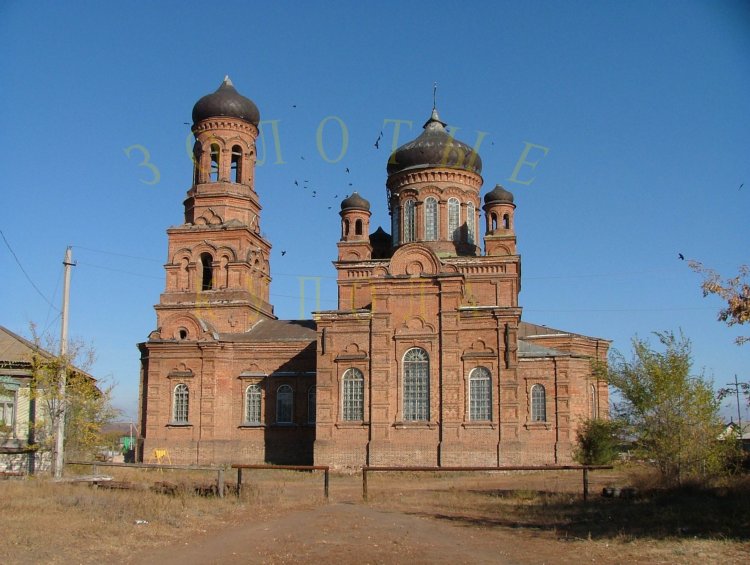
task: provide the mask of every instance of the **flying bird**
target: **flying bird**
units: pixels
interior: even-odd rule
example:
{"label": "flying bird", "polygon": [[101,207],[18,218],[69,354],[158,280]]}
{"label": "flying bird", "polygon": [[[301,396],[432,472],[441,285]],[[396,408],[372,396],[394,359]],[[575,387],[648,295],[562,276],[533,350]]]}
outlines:
{"label": "flying bird", "polygon": [[348,167],[344,170],[346,170],[346,173],[350,173],[350,171]]}
{"label": "flying bird", "polygon": [[380,138],[378,138],[375,143],[374,146],[377,149],[379,149],[379,144]]}
{"label": "flying bird", "polygon": [[682,253],[678,253],[678,257],[680,260],[684,260],[685,258],[683,254]]}
{"label": "flying bird", "polygon": [[296,179],[294,182],[295,186],[299,186],[298,182]]}
{"label": "flying bird", "polygon": [[291,108],[296,108],[297,107],[296,104],[291,106],[293,107]]}
{"label": "flying bird", "polygon": [[281,251],[281,255],[284,256],[286,253],[286,251]]}
{"label": "flying bird", "polygon": [[303,156],[300,157],[302,158],[300,159],[305,160],[305,157]]}
{"label": "flying bird", "polygon": [[738,190],[741,190],[743,188],[744,184],[743,182],[739,187]]}

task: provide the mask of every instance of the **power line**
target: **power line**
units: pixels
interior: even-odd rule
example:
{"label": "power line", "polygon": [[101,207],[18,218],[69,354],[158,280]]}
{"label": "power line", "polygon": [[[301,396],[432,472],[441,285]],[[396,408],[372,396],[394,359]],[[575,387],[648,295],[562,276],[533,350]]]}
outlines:
{"label": "power line", "polygon": [[77,245],[73,246],[77,249],[98,253],[135,259],[150,261],[160,263],[163,261],[150,257],[146,257],[126,254],[122,253],[103,250],[91,248],[90,248]]}
{"label": "power line", "polygon": [[31,285],[42,298],[53,308],[59,312],[60,311],[42,292],[37,286],[26,271],[20,261],[16,254],[10,245],[1,229],[0,234],[5,244],[15,260],[20,269],[25,276],[28,281]]}

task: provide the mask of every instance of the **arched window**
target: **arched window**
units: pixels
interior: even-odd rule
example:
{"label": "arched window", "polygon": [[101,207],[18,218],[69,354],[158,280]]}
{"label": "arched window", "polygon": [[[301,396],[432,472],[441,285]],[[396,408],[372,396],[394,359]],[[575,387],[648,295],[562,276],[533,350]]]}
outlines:
{"label": "arched window", "polygon": [[448,237],[455,242],[460,241],[460,204],[458,199],[454,198],[450,198],[448,201]]}
{"label": "arched window", "polygon": [[282,385],[277,389],[276,410],[276,423],[293,423],[293,391],[290,385]]}
{"label": "arched window", "polygon": [[211,163],[210,172],[210,182],[217,182],[219,178],[220,148],[218,144],[212,144],[210,152]]}
{"label": "arched window", "polygon": [[438,202],[436,198],[428,197],[425,201],[425,241],[434,241],[438,239],[439,220],[438,209]]}
{"label": "arched window", "polygon": [[391,230],[392,228],[392,241],[394,247],[400,244],[400,217],[399,210],[400,210],[398,202],[394,202],[392,205],[391,217],[392,221]]}
{"label": "arched window", "polygon": [[343,237],[347,237],[349,234],[350,227],[350,223],[348,219],[344,219],[343,222]]}
{"label": "arched window", "polygon": [[415,240],[415,201],[410,199],[404,202],[403,221],[403,235],[402,242],[407,243]]}
{"label": "arched window", "polygon": [[242,182],[242,148],[238,145],[232,146],[231,159],[231,182],[236,183]]}
{"label": "arched window", "polygon": [[403,360],[403,402],[404,420],[411,421],[428,421],[430,417],[429,370],[429,358],[427,352],[420,348],[412,348],[405,353]]}
{"label": "arched window", "polygon": [[342,408],[343,421],[360,421],[364,420],[364,378],[362,372],[355,368],[350,368],[343,374]]}
{"label": "arched window", "polygon": [[246,388],[245,395],[245,424],[261,424],[261,401],[262,397],[261,388],[258,384],[251,384]]}
{"label": "arched window", "polygon": [[202,152],[202,145],[197,141],[194,143],[192,156],[193,160],[193,184],[198,184],[202,181],[200,173],[201,166]]}
{"label": "arched window", "polygon": [[498,225],[498,221],[496,213],[492,212],[490,218],[491,216],[491,223],[490,228],[493,233],[496,229],[497,230]]}
{"label": "arched window", "polygon": [[178,336],[180,340],[184,340],[187,339],[188,335],[188,331],[184,328],[180,328],[178,331]]}
{"label": "arched window", "polygon": [[503,228],[506,229],[510,229],[510,219],[508,214],[504,214],[503,217]]}
{"label": "arched window", "polygon": [[308,411],[307,422],[310,423],[316,423],[316,388],[317,387],[313,386],[308,389],[307,407]]}
{"label": "arched window", "polygon": [[491,405],[492,407],[491,378],[490,371],[484,367],[477,367],[471,371],[469,379],[469,420],[483,420],[487,421],[492,419]]}
{"label": "arched window", "polygon": [[597,388],[593,383],[590,387],[590,414],[591,418],[598,418],[598,401]]}
{"label": "arched window", "polygon": [[213,287],[213,265],[212,267],[213,259],[209,253],[203,253],[200,255],[201,271],[202,275],[201,282],[201,290],[211,290]]}
{"label": "arched window", "polygon": [[173,395],[173,402],[172,419],[173,423],[180,424],[188,423],[189,407],[189,391],[187,385],[183,384],[179,384],[174,388]]}
{"label": "arched window", "polygon": [[355,235],[362,235],[363,231],[363,223],[361,219],[357,219],[355,222]]}
{"label": "arched window", "polygon": [[546,422],[546,394],[544,386],[539,384],[534,384],[531,389],[531,420],[535,422]]}
{"label": "arched window", "polygon": [[467,240],[469,244],[474,244],[476,238],[475,207],[473,203],[469,202],[467,205],[466,210]]}

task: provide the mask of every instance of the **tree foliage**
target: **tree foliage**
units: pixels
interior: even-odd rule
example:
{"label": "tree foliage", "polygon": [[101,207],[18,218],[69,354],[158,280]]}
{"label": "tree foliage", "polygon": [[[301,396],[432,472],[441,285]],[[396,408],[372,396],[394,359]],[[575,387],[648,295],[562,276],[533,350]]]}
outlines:
{"label": "tree foliage", "polygon": [[724,472],[736,447],[733,442],[719,441],[724,426],[719,415],[719,403],[715,396],[710,382],[701,375],[690,376],[692,362],[690,341],[682,336],[678,338],[671,332],[655,333],[664,351],[654,350],[648,341],[636,337],[632,341],[633,355],[630,361],[617,352],[613,353],[607,372],[607,381],[620,392],[623,401],[615,406],[616,414],[625,421],[627,434],[635,440],[637,454],[657,467],[666,483],[679,484],[687,480],[706,480],[717,476]]}
{"label": "tree foliage", "polygon": [[[692,260],[688,262],[691,269],[703,276],[703,281],[701,285],[704,297],[711,295],[717,295],[726,302],[727,306],[719,311],[718,320],[723,322],[730,326],[737,324],[744,324],[750,322],[750,265],[741,265],[737,276],[730,278],[724,279],[715,271],[706,267],[700,262]],[[736,339],[736,343],[740,345],[750,340],[750,336],[741,336]]]}
{"label": "tree foliage", "polygon": [[574,452],[574,459],[582,465],[607,465],[611,463],[617,458],[619,451],[621,423],[615,420],[596,419],[587,419],[581,422],[576,432],[577,447]]}
{"label": "tree foliage", "polygon": [[[33,425],[36,444],[41,450],[51,450],[54,442],[54,431],[61,414],[65,414],[65,458],[91,458],[105,443],[102,428],[117,417],[118,411],[111,405],[112,385],[103,386],[86,372],[96,358],[92,348],[79,341],[74,341],[68,346],[69,354],[64,358],[46,353],[57,348],[52,338],[45,338],[45,348],[41,344],[42,340],[31,326],[37,350],[31,357],[31,398],[37,406],[37,418]],[[63,364],[66,368],[66,395],[61,399],[59,381]]]}

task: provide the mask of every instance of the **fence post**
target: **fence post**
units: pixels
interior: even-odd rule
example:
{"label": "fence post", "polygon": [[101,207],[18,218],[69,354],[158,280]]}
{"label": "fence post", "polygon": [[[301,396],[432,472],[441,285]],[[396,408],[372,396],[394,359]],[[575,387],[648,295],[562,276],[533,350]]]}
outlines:
{"label": "fence post", "polygon": [[225,484],[224,475],[224,469],[223,467],[218,470],[217,485],[217,493],[219,498],[224,498],[224,482]]}
{"label": "fence post", "polygon": [[242,487],[242,476],[243,472],[241,467],[237,467],[237,497],[240,498]]}
{"label": "fence post", "polygon": [[324,496],[326,500],[326,502],[329,498],[329,467],[325,467],[324,472]]}
{"label": "fence post", "polygon": [[367,472],[367,468],[363,466],[362,473],[363,480],[362,485],[362,497],[365,502],[369,501],[368,500],[368,495]]}
{"label": "fence post", "polygon": [[583,499],[586,503],[588,499],[589,485],[588,471],[589,471],[588,467],[584,467],[583,470]]}

